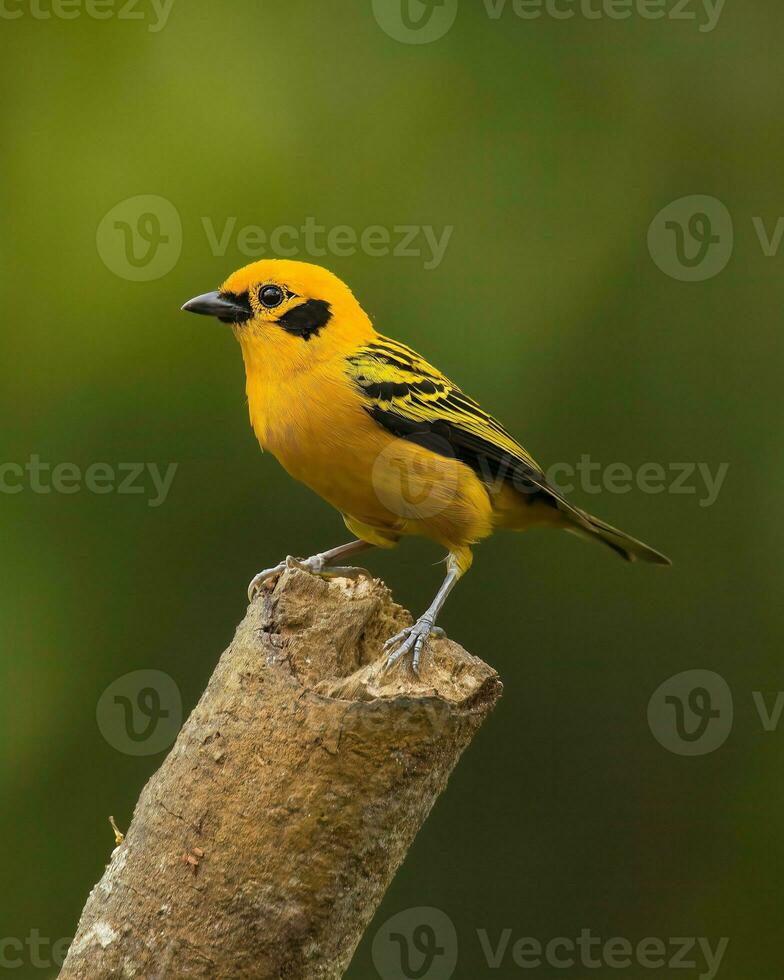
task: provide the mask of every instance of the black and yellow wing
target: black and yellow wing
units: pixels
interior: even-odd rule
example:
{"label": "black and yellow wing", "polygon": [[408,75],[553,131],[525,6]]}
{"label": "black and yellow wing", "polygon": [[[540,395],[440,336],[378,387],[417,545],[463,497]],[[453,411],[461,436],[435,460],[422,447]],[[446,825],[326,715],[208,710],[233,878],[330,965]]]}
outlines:
{"label": "black and yellow wing", "polygon": [[350,379],[362,396],[364,409],[376,422],[395,436],[413,441],[434,452],[456,458],[470,466],[489,489],[502,480],[521,492],[551,505],[567,517],[573,531],[600,541],[629,561],[639,560],[669,565],[669,559],[640,541],[609,525],[569,502],[550,484],[534,459],[500,424],[439,371],[406,346],[387,338],[380,336],[349,356],[347,364]]}
{"label": "black and yellow wing", "polygon": [[444,375],[408,347],[385,337],[379,337],[348,358],[349,377],[363,397],[363,407],[374,420],[396,436],[413,441],[435,452],[456,458],[467,464],[489,485],[505,479],[524,492],[543,493],[565,503],[557,492],[549,486],[541,469],[531,455],[491,416]]}

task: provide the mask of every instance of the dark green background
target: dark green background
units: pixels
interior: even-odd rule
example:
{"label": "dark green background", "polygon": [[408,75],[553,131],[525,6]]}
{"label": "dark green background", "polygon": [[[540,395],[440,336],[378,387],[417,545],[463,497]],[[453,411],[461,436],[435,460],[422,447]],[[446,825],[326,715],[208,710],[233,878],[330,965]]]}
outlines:
{"label": "dark green background", "polygon": [[[421,350],[503,420],[542,461],[703,462],[731,467],[716,505],[701,509],[697,496],[633,493],[574,498],[673,556],[673,570],[627,565],[564,534],[500,535],[484,544],[442,620],[452,637],[499,668],[505,698],[465,757],[408,856],[356,956],[348,977],[372,979],[371,938],[388,916],[412,906],[437,906],[454,920],[460,942],[458,980],[525,975],[510,963],[494,973],[485,967],[475,930],[535,936],[699,936],[731,938],[720,978],[763,980],[781,977],[782,733],[764,733],[751,694],[782,689],[781,258],[764,257],[751,220],[760,215],[770,232],[784,210],[780,4],[728,0],[716,31],[702,34],[694,21],[487,18],[481,3],[465,0],[447,37],[423,46],[402,45],[379,29],[368,2],[176,1],[166,28],[153,34],[145,21],[0,19],[2,106],[2,461],[179,463],[167,504],[154,510],[141,495],[2,494],[2,783],[0,937],[68,936],[113,847],[107,814],[126,826],[140,790],[163,756],[135,759],[112,749],[96,729],[96,702],[109,682],[131,670],[153,667],[173,675],[190,710],[245,609],[244,590],[252,574],[288,553],[308,554],[346,538],[339,516],[260,453],[248,425],[240,354],[227,328],[179,313],[179,305],[248,260],[232,244],[222,258],[211,254],[200,218],[273,227],[283,224],[455,226],[443,264],[427,272],[420,258],[327,257],[384,331]],[[662,680],[693,667],[723,674],[735,695],[735,728],[723,748],[699,759],[670,754],[653,739],[645,718],[648,699]],[[683,283],[661,273],[647,252],[647,226],[666,203],[692,193],[721,198],[735,218],[735,253],[725,272],[705,283]],[[111,273],[96,249],[96,228],[112,206],[139,193],[173,201],[183,220],[183,251],[175,268],[157,281],[134,283]],[[406,606],[421,612],[439,581],[438,550],[422,541],[366,559]],[[696,976],[698,971],[592,970],[599,976]],[[12,976],[48,976],[52,971],[24,967]],[[531,976],[582,976],[542,967]]]}

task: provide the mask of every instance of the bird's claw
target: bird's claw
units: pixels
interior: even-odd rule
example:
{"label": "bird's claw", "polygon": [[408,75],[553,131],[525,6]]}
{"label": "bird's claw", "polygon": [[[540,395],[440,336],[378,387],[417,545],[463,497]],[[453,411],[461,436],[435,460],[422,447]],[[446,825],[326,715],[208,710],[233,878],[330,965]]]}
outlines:
{"label": "bird's claw", "polygon": [[317,555],[310,558],[302,559],[291,556],[287,556],[284,563],[284,567],[290,570],[297,569],[315,574],[320,574],[324,567],[324,561],[321,555]]}
{"label": "bird's claw", "polygon": [[442,638],[446,635],[443,629],[434,625],[427,616],[423,616],[411,626],[406,627],[397,634],[386,641],[383,648],[385,652],[390,651],[385,664],[385,670],[387,670],[408,653],[413,651],[412,658],[412,666],[414,673],[418,675],[422,652],[429,637]]}
{"label": "bird's claw", "polygon": [[328,577],[341,577],[356,580],[362,577],[373,578],[372,573],[365,568],[344,566],[332,566],[327,564],[323,555],[316,555],[306,559],[301,559],[289,555],[284,561],[273,567],[258,573],[251,582],[248,589],[248,595],[250,602],[257,596],[266,581],[288,569],[298,569],[313,574]]}
{"label": "bird's claw", "polygon": [[307,559],[299,559],[291,557],[286,558],[285,566],[290,569],[299,569],[317,575],[328,577],[341,577],[356,580],[362,577],[372,578],[372,573],[363,567],[328,565],[322,555],[317,555]]}
{"label": "bird's claw", "polygon": [[252,602],[260,592],[265,582],[284,571],[286,567],[286,563],[282,562],[271,568],[262,571],[255,576],[250,583],[248,589],[248,599]]}

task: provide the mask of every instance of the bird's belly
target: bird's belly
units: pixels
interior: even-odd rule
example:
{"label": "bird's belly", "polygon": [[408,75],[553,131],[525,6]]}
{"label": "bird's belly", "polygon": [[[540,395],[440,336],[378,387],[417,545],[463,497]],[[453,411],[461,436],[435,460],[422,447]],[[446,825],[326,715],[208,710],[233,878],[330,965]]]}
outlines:
{"label": "bird's belly", "polygon": [[290,475],[304,484],[343,513],[374,515],[381,521],[385,516],[379,512],[379,505],[373,489],[373,469],[372,460],[367,458],[367,454],[344,444],[331,445],[322,442],[313,446],[306,459],[297,451],[273,451],[279,461]]}
{"label": "bird's belly", "polygon": [[323,417],[316,411],[310,413],[266,415],[263,426],[254,418],[254,429],[263,448],[271,452],[290,475],[307,486],[345,514],[361,509],[373,511],[373,504],[377,505],[373,491],[373,465],[379,449],[374,440],[354,426],[340,425],[340,420],[332,416]]}
{"label": "bird's belly", "polygon": [[319,425],[317,417],[291,419],[266,427],[262,444],[273,453],[290,475],[306,485],[345,515],[364,525],[388,531],[392,535],[423,535],[450,547],[478,541],[492,532],[492,508],[487,492],[471,469],[459,461],[433,453],[411,442],[391,436],[368,418],[353,416],[346,425]]}

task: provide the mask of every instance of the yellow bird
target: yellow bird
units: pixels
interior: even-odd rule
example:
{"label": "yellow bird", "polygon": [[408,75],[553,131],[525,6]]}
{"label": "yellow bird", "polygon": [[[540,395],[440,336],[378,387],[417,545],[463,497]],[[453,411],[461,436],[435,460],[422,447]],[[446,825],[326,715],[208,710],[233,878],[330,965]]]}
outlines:
{"label": "yellow bird", "polygon": [[536,526],[561,528],[601,542],[626,559],[669,565],[667,557],[573,505],[548,483],[540,466],[507,431],[440,371],[403,344],[379,334],[349,288],[331,272],[314,264],[284,260],[260,260],[233,273],[219,290],[191,299],[181,309],[214,317],[231,326],[243,352],[251,425],[262,448],[270,451],[293,478],[300,480],[340,511],[355,540],[304,560],[290,559],[259,573],[248,587],[252,599],[264,582],[293,563],[316,574],[355,575],[365,572],[335,564],[367,547],[393,548],[403,536],[420,534],[447,549],[447,574],[432,604],[415,623],[387,641],[388,665],[411,653],[415,672],[429,634],[442,633],[434,624],[450,591],[472,563],[472,546],[498,529],[524,530]]}

